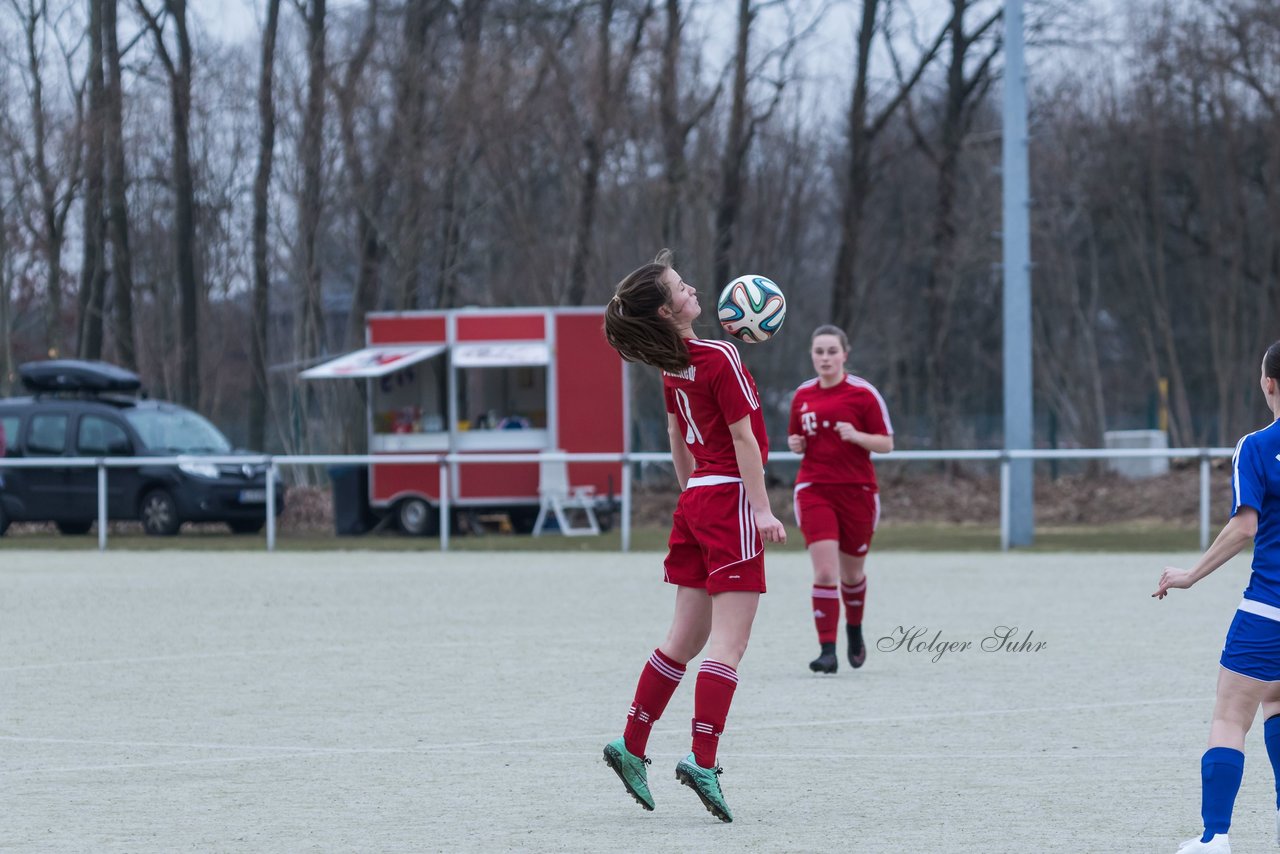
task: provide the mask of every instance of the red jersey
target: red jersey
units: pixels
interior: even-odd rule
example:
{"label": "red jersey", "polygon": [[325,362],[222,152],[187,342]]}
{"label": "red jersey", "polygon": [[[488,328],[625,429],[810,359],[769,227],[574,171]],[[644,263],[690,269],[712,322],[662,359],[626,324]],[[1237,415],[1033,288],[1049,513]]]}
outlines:
{"label": "red jersey", "polygon": [[817,377],[799,385],[792,400],[788,433],[805,437],[806,445],[796,483],[834,483],[867,485],[876,489],[876,478],[869,451],[858,445],[842,440],[836,429],[837,422],[847,422],[861,432],[878,435],[892,435],[893,431],[885,402],[877,390],[867,380],[845,373],[843,381],[829,388],[822,388]]}
{"label": "red jersey", "polygon": [[753,433],[760,448],[762,463],[767,461],[768,443],[755,382],[742,362],[735,346],[725,341],[686,339],[690,356],[689,367],[677,374],[663,371],[664,396],[668,413],[673,413],[696,462],[693,476],[721,475],[736,478],[740,477],[733,441],[728,425],[748,416]]}

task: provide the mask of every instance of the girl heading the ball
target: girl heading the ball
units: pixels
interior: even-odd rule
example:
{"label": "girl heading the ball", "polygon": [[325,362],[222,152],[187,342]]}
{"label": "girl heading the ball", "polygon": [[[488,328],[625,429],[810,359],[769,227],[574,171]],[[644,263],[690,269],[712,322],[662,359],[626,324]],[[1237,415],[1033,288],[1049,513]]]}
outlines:
{"label": "girl heading the ball", "polygon": [[675,586],[674,618],[665,640],[651,654],[640,675],[623,736],[604,747],[604,759],[619,776],[628,792],[647,810],[655,808],[646,775],[646,746],[652,725],[660,718],[685,672],[686,664],[706,647],[695,684],[691,753],[675,767],[678,780],[693,789],[711,813],[724,822],[733,820],[720,785],[716,755],[761,594],[765,591],[763,542],[785,542],[785,529],[770,509],[763,473],[768,447],[756,385],[731,342],[698,339],[691,328],[701,312],[697,292],[673,269],[671,252],[665,251],[624,278],[606,308],[604,327],[608,341],[624,359],[661,369],[672,457],[681,492],[673,519],[663,580]]}

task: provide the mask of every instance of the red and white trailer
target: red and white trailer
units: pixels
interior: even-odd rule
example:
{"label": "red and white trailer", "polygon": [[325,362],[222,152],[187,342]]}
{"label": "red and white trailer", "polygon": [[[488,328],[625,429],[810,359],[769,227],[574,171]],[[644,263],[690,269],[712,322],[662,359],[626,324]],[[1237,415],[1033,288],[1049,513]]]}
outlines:
{"label": "red and white trailer", "polygon": [[[367,382],[369,454],[456,453],[467,457],[449,470],[450,502],[458,508],[504,508],[518,525],[531,521],[539,505],[539,463],[484,463],[485,454],[547,451],[621,453],[629,449],[629,409],[625,364],[603,337],[603,307],[533,307],[371,313],[366,320],[366,348],[302,372],[305,379],[357,378]],[[395,512],[402,528],[414,534],[434,531],[439,500],[439,464],[374,463],[368,474],[368,503],[377,513]],[[622,463],[569,462],[567,475],[572,486],[592,486],[601,498],[619,493]]]}

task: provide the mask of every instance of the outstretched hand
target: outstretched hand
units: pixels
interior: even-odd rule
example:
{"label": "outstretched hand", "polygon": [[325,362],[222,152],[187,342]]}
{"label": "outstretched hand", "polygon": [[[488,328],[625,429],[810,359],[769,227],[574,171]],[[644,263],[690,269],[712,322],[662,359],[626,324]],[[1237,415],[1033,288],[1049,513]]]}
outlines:
{"label": "outstretched hand", "polygon": [[786,538],[785,526],[769,511],[754,511],[754,520],[762,541],[770,543],[786,543]]}
{"label": "outstretched hand", "polygon": [[1189,570],[1166,566],[1163,571],[1156,591],[1152,594],[1152,598],[1163,599],[1171,588],[1189,589],[1194,583]]}

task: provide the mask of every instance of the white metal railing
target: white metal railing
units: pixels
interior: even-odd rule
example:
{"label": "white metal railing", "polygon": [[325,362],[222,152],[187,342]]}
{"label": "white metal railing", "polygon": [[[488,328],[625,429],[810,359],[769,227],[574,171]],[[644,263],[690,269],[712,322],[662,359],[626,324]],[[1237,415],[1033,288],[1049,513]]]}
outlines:
{"label": "white metal railing", "polygon": [[[318,455],[248,455],[141,457],[6,457],[0,460],[0,470],[11,468],[97,468],[97,517],[99,550],[105,550],[107,542],[107,483],[108,469],[171,466],[195,462],[210,464],[264,465],[266,474],[265,517],[267,551],[275,551],[276,539],[275,487],[280,466],[398,464],[424,465],[445,463],[439,469],[440,549],[449,551],[451,502],[449,485],[452,470],[460,463],[537,463],[543,461],[588,462],[621,462],[620,520],[621,550],[630,550],[632,489],[630,463],[671,463],[671,454],[658,452],[608,453],[547,452],[536,453],[434,454]],[[1081,449],[897,451],[873,455],[877,461],[992,461],[1000,464],[1000,550],[1010,549],[1010,486],[1012,463],[1016,460],[1078,460],[1146,458],[1199,459],[1199,529],[1201,550],[1207,548],[1210,540],[1210,460],[1231,457],[1235,449],[1224,447],[1155,449]],[[770,453],[771,461],[798,462],[802,456],[789,452]]]}

